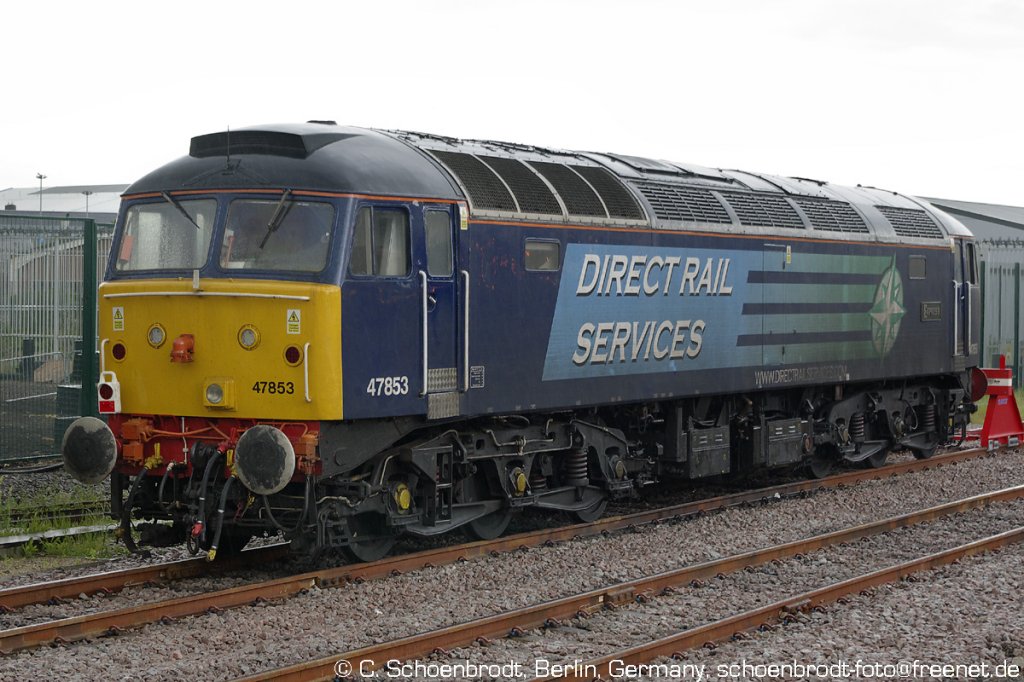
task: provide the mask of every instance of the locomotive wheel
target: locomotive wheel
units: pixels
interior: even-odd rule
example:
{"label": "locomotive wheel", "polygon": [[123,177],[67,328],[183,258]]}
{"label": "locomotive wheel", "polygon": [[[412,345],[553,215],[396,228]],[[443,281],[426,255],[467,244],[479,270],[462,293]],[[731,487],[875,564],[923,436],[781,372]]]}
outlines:
{"label": "locomotive wheel", "polygon": [[816,455],[809,458],[807,465],[808,470],[812,478],[821,479],[830,475],[835,471],[836,467],[834,460]]}
{"label": "locomotive wheel", "polygon": [[819,446],[812,455],[805,460],[807,469],[811,477],[815,479],[821,479],[830,475],[836,470],[837,454],[830,448],[826,446]]}
{"label": "locomotive wheel", "polygon": [[[464,527],[466,535],[475,540],[492,540],[503,534],[507,528],[512,517],[512,509],[507,506],[466,523]],[[481,469],[463,482],[462,501],[469,502],[478,502],[494,498],[488,478],[488,472]],[[493,487],[499,487],[496,482]]]}
{"label": "locomotive wheel", "polygon": [[492,540],[502,535],[508,527],[512,517],[512,508],[504,508],[475,519],[465,524],[466,534],[471,538],[477,540]]}
{"label": "locomotive wheel", "polygon": [[924,448],[909,448],[916,459],[929,459],[934,455],[937,449],[937,443]]}
{"label": "locomotive wheel", "polygon": [[366,513],[352,516],[349,521],[350,541],[343,549],[348,558],[356,562],[369,562],[379,560],[388,554],[396,542],[396,538],[386,526],[382,515],[371,513]]}
{"label": "locomotive wheel", "polygon": [[886,463],[887,459],[889,453],[887,449],[883,449],[878,452],[870,456],[864,460],[865,464],[869,468],[875,469],[883,467]]}
{"label": "locomotive wheel", "polygon": [[587,509],[573,511],[572,514],[578,521],[585,523],[590,523],[595,521],[603,515],[608,505],[608,498],[605,497]]}

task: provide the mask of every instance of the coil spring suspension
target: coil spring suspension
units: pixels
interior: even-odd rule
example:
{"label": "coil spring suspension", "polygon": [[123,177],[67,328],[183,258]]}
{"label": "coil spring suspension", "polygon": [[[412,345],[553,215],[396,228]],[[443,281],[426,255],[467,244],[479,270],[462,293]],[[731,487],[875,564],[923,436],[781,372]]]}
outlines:
{"label": "coil spring suspension", "polygon": [[566,484],[574,486],[584,486],[589,483],[588,474],[587,451],[584,446],[567,454],[565,458],[565,466]]}
{"label": "coil spring suspension", "polygon": [[930,404],[920,407],[920,416],[921,430],[927,433],[931,433],[936,431],[937,423],[937,406],[934,404]]}
{"label": "coil spring suspension", "polygon": [[866,420],[863,412],[857,412],[851,416],[849,430],[852,441],[860,443],[865,441],[866,433]]}
{"label": "coil spring suspension", "polygon": [[529,482],[531,490],[535,493],[542,491],[547,490],[547,479],[539,470],[539,466],[535,465],[531,471]]}

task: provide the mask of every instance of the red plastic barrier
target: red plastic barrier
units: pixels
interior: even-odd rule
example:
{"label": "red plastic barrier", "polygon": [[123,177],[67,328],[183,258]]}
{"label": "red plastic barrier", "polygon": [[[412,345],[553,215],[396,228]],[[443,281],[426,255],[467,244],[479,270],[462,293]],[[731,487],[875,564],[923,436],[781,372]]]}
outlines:
{"label": "red plastic barrier", "polygon": [[1000,356],[1000,367],[996,369],[981,368],[986,383],[985,394],[990,396],[984,424],[981,431],[981,447],[993,447],[998,444],[1009,445],[1018,445],[1024,433],[1024,426],[1014,394],[1012,383],[1012,369],[1006,367],[1005,356]]}

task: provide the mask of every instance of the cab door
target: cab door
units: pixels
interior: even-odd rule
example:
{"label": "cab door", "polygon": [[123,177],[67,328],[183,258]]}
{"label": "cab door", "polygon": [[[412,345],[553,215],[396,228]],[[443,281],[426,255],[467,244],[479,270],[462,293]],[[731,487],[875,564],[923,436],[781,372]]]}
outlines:
{"label": "cab door", "polygon": [[953,332],[954,340],[953,354],[956,368],[961,369],[976,363],[980,350],[980,326],[981,296],[975,243],[959,239],[954,241],[953,264],[953,280],[954,328]]}
{"label": "cab door", "polygon": [[421,296],[422,334],[421,342],[423,377],[421,395],[427,399],[427,413],[429,420],[451,417],[459,415],[459,318],[458,314],[459,304],[458,268],[456,264],[456,216],[450,204],[423,204],[421,231],[423,259],[418,272]]}

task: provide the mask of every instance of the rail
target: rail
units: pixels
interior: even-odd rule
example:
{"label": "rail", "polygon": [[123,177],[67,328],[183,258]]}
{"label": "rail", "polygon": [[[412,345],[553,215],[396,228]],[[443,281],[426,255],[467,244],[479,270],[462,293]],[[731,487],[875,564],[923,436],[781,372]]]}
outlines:
{"label": "rail", "polygon": [[[358,580],[378,579],[426,567],[454,563],[462,560],[582,537],[588,537],[659,521],[695,515],[759,501],[788,498],[818,489],[824,490],[846,486],[854,482],[878,479],[989,455],[989,451],[978,448],[937,456],[929,460],[912,460],[873,470],[849,472],[821,480],[796,482],[676,505],[664,508],[602,519],[595,522],[517,534],[491,541],[479,541],[388,558],[379,561],[321,570],[235,588],[34,625],[0,632],[0,652],[35,646],[57,640],[72,640],[100,634],[114,628],[118,630],[144,625],[168,617],[172,618],[199,614],[211,608],[226,609],[246,605],[260,599],[268,600],[289,597],[314,585],[321,588],[334,587]],[[3,590],[0,594],[0,604],[12,608],[7,602],[13,595]],[[28,588],[21,588],[20,603],[26,603]],[[1004,495],[1019,494],[1002,491]]]}

